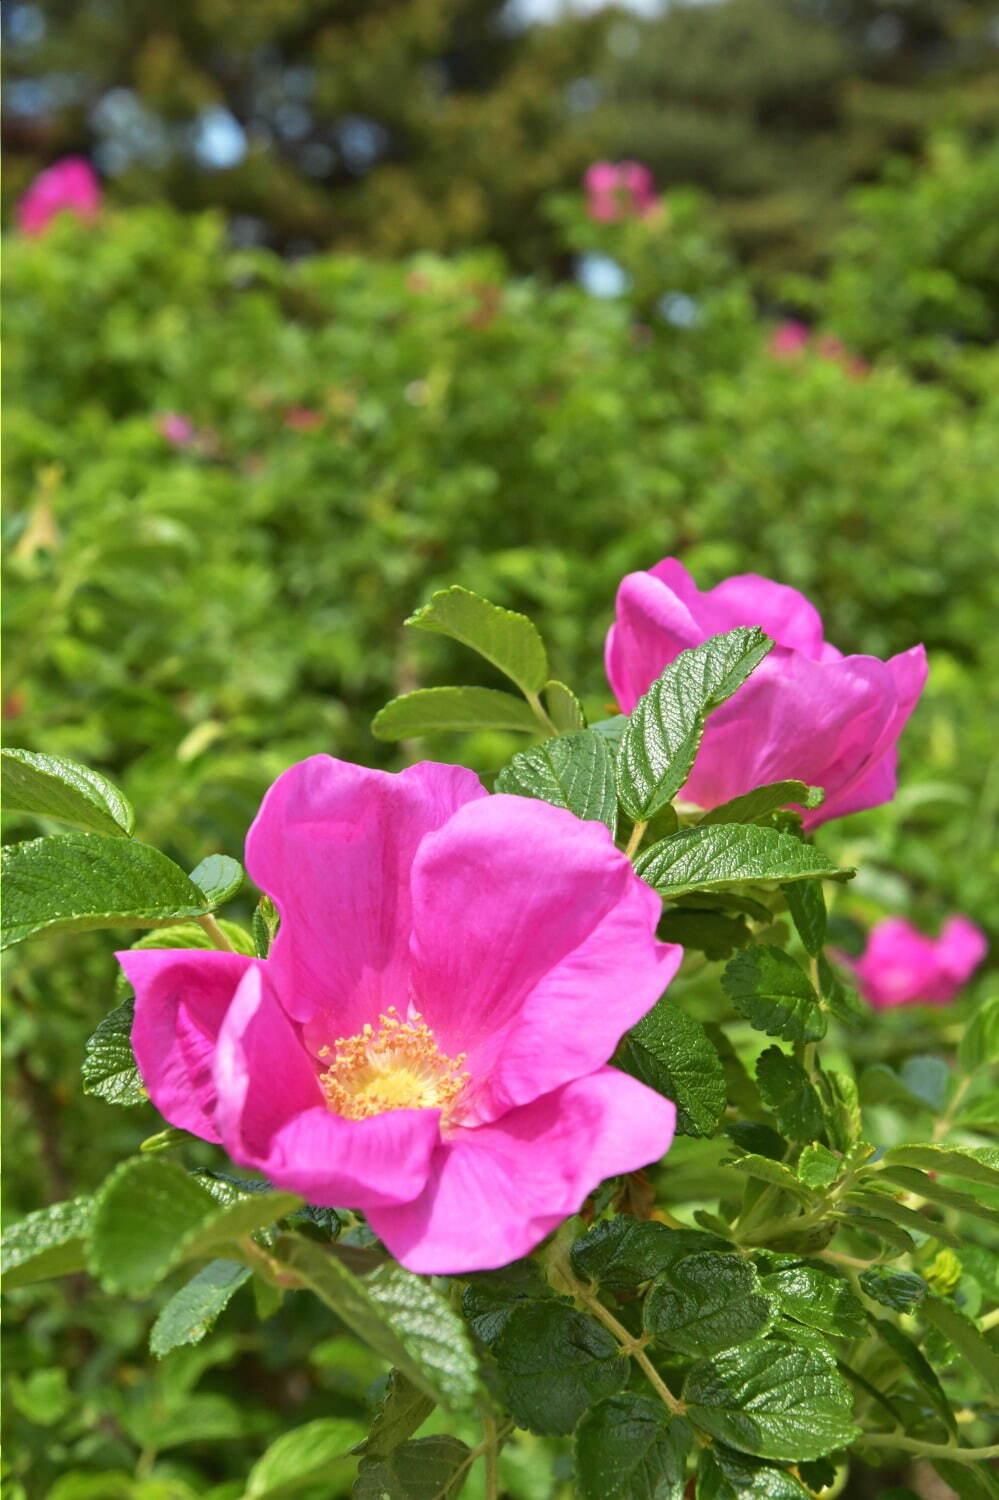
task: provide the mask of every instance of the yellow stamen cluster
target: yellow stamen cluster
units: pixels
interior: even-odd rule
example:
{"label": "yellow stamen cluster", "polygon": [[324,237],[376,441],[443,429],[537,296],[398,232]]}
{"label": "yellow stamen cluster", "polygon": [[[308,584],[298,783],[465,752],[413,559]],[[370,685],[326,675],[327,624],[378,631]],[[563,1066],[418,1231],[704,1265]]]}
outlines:
{"label": "yellow stamen cluster", "polygon": [[447,1113],[468,1080],[469,1074],[460,1070],[467,1057],[464,1053],[452,1058],[442,1053],[430,1028],[415,1011],[403,1022],[393,1006],[378,1018],[377,1026],[366,1024],[358,1035],[339,1039],[318,1053],[321,1059],[332,1057],[332,1062],[320,1078],[330,1109],[347,1119],[363,1119],[395,1109],[439,1108]]}

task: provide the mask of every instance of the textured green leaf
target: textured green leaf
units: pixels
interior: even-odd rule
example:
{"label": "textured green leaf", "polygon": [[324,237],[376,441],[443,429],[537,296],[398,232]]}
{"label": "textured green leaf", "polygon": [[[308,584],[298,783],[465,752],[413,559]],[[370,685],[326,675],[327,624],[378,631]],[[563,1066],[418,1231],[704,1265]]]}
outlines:
{"label": "textured green leaf", "polygon": [[678,904],[666,908],[657,926],[657,936],[660,940],[679,944],[684,947],[701,951],[712,961],[723,961],[751,941],[751,933],[743,917],[730,915],[720,912]]}
{"label": "textured green leaf", "polygon": [[556,680],[552,680],[545,684],[543,695],[544,706],[558,734],[567,734],[586,728],[586,722],[582,707],[575,695],[566,685]]}
{"label": "textured green leaf", "polygon": [[465,1408],[478,1390],[477,1363],[464,1325],[446,1299],[425,1280],[394,1265],[382,1266],[362,1280],[320,1245],[299,1236],[284,1235],[271,1250],[272,1255],[290,1265],[298,1275],[363,1341],[404,1373],[419,1388],[448,1408]]}
{"label": "textured green leaf", "polygon": [[462,1310],[474,1334],[487,1345],[494,1342],[514,1309],[525,1301],[555,1297],[555,1292],[534,1260],[522,1259],[496,1271],[473,1274],[468,1280],[462,1293]]}
{"label": "textured green leaf", "polygon": [[758,1030],[795,1042],[816,1041],[826,1034],[826,1022],[817,994],[808,977],[794,959],[776,946],[759,944],[742,951],[731,959],[721,976],[722,986],[738,1012]]}
{"label": "textured green leaf", "polygon": [[888,1320],[869,1315],[869,1324],[890,1348],[927,1395],[936,1411],[952,1434],[957,1435],[956,1420],[949,1401],[936,1374],[917,1345],[903,1330]]}
{"label": "textured green leaf", "polygon": [[677,1105],[677,1132],[693,1136],[709,1136],[714,1132],[726,1106],[725,1076],[719,1057],[702,1026],[668,998],[663,998],[624,1036],[615,1061],[623,1069]]}
{"label": "textured green leaf", "polygon": [[605,741],[588,730],[558,737],[520,753],[496,776],[495,791],[538,799],[569,810],[582,819],[603,822],[613,834],[616,828],[617,806],[612,758]]}
{"label": "textured green leaf", "polygon": [[100,1023],[87,1042],[81,1071],[84,1091],[117,1105],[129,1107],[148,1101],[148,1096],[137,1069],[130,1039],[134,1013],[133,1003],[129,1001],[111,1011]]}
{"label": "textured green leaf", "polygon": [[318,1419],[281,1434],[253,1466],[248,1476],[243,1500],[283,1500],[319,1483],[328,1494],[341,1493],[354,1472],[355,1460],[350,1456],[351,1450],[363,1437],[364,1427],[356,1421],[339,1416]]}
{"label": "textured green leaf", "polygon": [[764,819],[777,809],[798,806],[813,810],[824,801],[824,791],[797,780],[783,780],[761,786],[721,804],[705,813],[697,822],[700,827],[728,823],[751,823]]}
{"label": "textured green leaf", "polygon": [[600,1323],[562,1302],[546,1301],[527,1304],[515,1309],[491,1349],[499,1371],[503,1401],[518,1424],[544,1436],[571,1433],[583,1412],[596,1400],[620,1391],[627,1379],[631,1361],[620,1353],[616,1340]]}
{"label": "textured green leaf", "polygon": [[907,1253],[916,1249],[916,1242],[910,1234],[892,1221],[878,1215],[876,1211],[877,1203],[871,1204],[868,1197],[863,1199],[863,1208],[852,1203],[847,1210],[833,1216],[841,1218],[842,1222],[851,1227],[876,1237],[897,1253]]}
{"label": "textured green leaf", "polygon": [[912,1209],[883,1193],[875,1190],[858,1190],[847,1193],[844,1201],[848,1204],[860,1208],[863,1213],[887,1219],[907,1231],[931,1236],[954,1249],[960,1249],[961,1241],[951,1230],[926,1214]]}
{"label": "textured green leaf", "polygon": [[0,1241],[0,1261],[4,1290],[9,1290],[38,1281],[82,1271],[86,1265],[85,1242],[93,1210],[93,1199],[81,1196],[74,1199],[57,1203],[31,1213],[5,1230]]}
{"label": "textured green leaf", "polygon": [[238,1290],[251,1276],[251,1270],[235,1261],[218,1259],[210,1262],[173,1295],[161,1310],[150,1332],[150,1350],[155,1356],[162,1357],[176,1348],[197,1343],[209,1332],[218,1317]]}
{"label": "textured green leaf", "polygon": [[810,1188],[817,1190],[831,1185],[842,1173],[844,1166],[842,1159],[819,1142],[805,1146],[798,1161],[797,1172],[800,1181]]}
{"label": "textured green leaf", "polygon": [[782,889],[797,932],[807,952],[815,958],[822,952],[826,934],[826,914],[825,899],[820,881],[814,880],[787,884]]}
{"label": "textured green leaf", "polygon": [[384,1399],[377,1411],[370,1431],[356,1451],[370,1458],[384,1457],[396,1450],[412,1436],[435,1409],[435,1401],[410,1381],[401,1371],[394,1369],[390,1374]]}
{"label": "textured green leaf", "polygon": [[943,1207],[979,1218],[995,1227],[999,1227],[999,1211],[968,1193],[961,1192],[937,1180],[929,1174],[910,1167],[888,1163],[880,1174],[881,1178],[886,1178],[892,1183]]}
{"label": "textured green leaf", "polygon": [[864,1310],[847,1282],[828,1268],[814,1263],[786,1265],[762,1277],[762,1288],[776,1300],[784,1314],[807,1326],[831,1335],[849,1338],[862,1338],[868,1329]]}
{"label": "textured green leaf", "polygon": [[818,1095],[803,1067],[776,1045],[766,1049],[757,1060],[756,1076],[762,1099],[776,1118],[778,1129],[789,1139],[813,1142],[823,1131],[823,1115]]}
{"label": "textured green leaf", "polygon": [[933,1467],[960,1500],[999,1500],[999,1473],[984,1463],[971,1465],[963,1462],[936,1458],[932,1461]]}
{"label": "textured green leaf", "polygon": [[968,1073],[984,1066],[999,1062],[999,994],[986,1001],[968,1021],[958,1046],[958,1058],[961,1068]]}
{"label": "textured green leaf", "polygon": [[819,878],[845,879],[853,872],[837,869],[821,852],[790,834],[766,826],[725,824],[712,827],[688,827],[650,847],[636,862],[636,872],[668,899],[689,892],[709,890],[749,882],[790,882]]}
{"label": "textured green leaf", "polygon": [[643,1318],[645,1330],[671,1349],[691,1357],[707,1356],[754,1339],[768,1329],[776,1313],[775,1304],[766,1293],[751,1262],[737,1255],[703,1252],[682,1258],[657,1276],[644,1301]]}
{"label": "textured green leaf", "polygon": [[978,1148],[943,1147],[930,1145],[892,1146],[886,1151],[882,1160],[885,1166],[897,1165],[917,1168],[928,1172],[933,1171],[999,1189],[999,1148],[988,1147]]}
{"label": "textured green leaf", "polygon": [[548,665],[545,647],[537,628],[526,616],[493,604],[461,586],[456,585],[432,594],[429,603],[416,611],[405,624],[448,636],[471,648],[495,666],[525,692],[538,694],[548,681]]}
{"label": "textured green leaf", "polygon": [[620,1214],[613,1218],[597,1222],[572,1244],[570,1256],[575,1274],[607,1290],[617,1292],[631,1289],[653,1278],[674,1262],[697,1251],[718,1249],[722,1243],[713,1236],[694,1230],[672,1229],[654,1220],[639,1220],[629,1214]]}
{"label": "textured green leaf", "polygon": [[530,706],[526,701],[504,691],[478,687],[434,687],[415,691],[393,699],[381,709],[372,722],[372,732],[378,738],[391,741],[434,733],[450,731],[498,730],[537,733],[540,726]]}
{"label": "textured green leaf", "polygon": [[603,1399],[584,1414],[577,1431],[575,1446],[575,1494],[579,1500],[682,1500],[685,1484],[686,1458],[694,1437],[688,1424],[681,1418],[671,1418],[657,1399],[629,1391]]}
{"label": "textured green leaf", "polygon": [[740,627],[680,653],[636,704],[622,735],[616,762],[619,798],[624,809],[632,819],[647,821],[678,792],[686,780],[698,751],[708,713],[734,694],[774,644],[758,627]]}
{"label": "textured green leaf", "polygon": [[202,860],[191,873],[190,878],[214,908],[222,905],[236,895],[243,885],[244,875],[242,867],[239,862],[226,855],[213,854]]}
{"label": "textured green leaf", "polygon": [[920,1305],[920,1316],[943,1336],[981,1377],[988,1391],[993,1392],[999,1391],[999,1354],[993,1344],[978,1328],[972,1319],[944,1299],[931,1294],[926,1297]]}
{"label": "textured green leaf", "polygon": [[791,1196],[806,1204],[811,1205],[814,1199],[814,1193],[800,1182],[791,1168],[782,1162],[754,1153],[749,1153],[732,1161],[731,1166],[736,1170],[788,1192]]}
{"label": "textured green leaf", "polygon": [[873,1300],[895,1311],[908,1312],[923,1299],[929,1289],[925,1280],[914,1272],[882,1266],[870,1266],[859,1274],[859,1284],[862,1291]]}
{"label": "textured green leaf", "polygon": [[352,1490],[353,1500],[456,1500],[470,1469],[470,1451],[466,1444],[455,1437],[440,1435],[408,1441],[388,1456],[362,1459],[358,1477]]}
{"label": "textured green leaf", "polygon": [[811,1492],[787,1471],[768,1464],[757,1463],[715,1442],[703,1452],[700,1462],[697,1477],[696,1500],[790,1500],[811,1500]]}
{"label": "textured green leaf", "polygon": [[120,926],[143,926],[205,914],[211,905],[184,872],[158,850],[126,838],[89,833],[76,833],[32,840],[3,848],[3,948],[43,931],[82,930]]}
{"label": "textured green leaf", "polygon": [[831,1147],[845,1154],[852,1151],[859,1141],[862,1120],[856,1083],[850,1075],[826,1068],[817,1075],[815,1084],[822,1106],[827,1136]]}
{"label": "textured green leaf", "polygon": [[830,1357],[771,1338],[737,1348],[692,1366],[682,1391],[690,1420],[703,1431],[731,1447],[764,1458],[792,1461],[817,1458],[851,1442],[858,1432],[852,1420],[852,1394]]}
{"label": "textured green leaf", "polygon": [[131,835],[135,821],[134,811],[122,793],[103,775],[69,759],[11,748],[0,751],[0,799],[6,813],[24,812],[69,823],[85,831],[118,837]]}

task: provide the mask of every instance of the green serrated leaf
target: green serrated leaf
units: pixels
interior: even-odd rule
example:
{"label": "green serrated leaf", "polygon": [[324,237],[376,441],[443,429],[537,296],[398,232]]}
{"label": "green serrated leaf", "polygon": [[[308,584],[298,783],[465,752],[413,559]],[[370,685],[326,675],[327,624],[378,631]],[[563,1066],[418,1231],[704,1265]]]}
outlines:
{"label": "green serrated leaf", "polygon": [[577,1431],[575,1446],[575,1494],[582,1500],[682,1500],[685,1484],[686,1457],[694,1439],[690,1426],[681,1418],[670,1417],[659,1401],[637,1393],[627,1392],[605,1398],[584,1414]]}
{"label": "green serrated leaf", "polygon": [[85,831],[118,837],[131,835],[135,821],[134,811],[124,795],[103,775],[69,759],[11,748],[0,751],[0,799],[6,813],[22,812],[69,823]]}
{"label": "green serrated leaf", "polygon": [[921,1301],[928,1291],[926,1280],[914,1272],[882,1266],[870,1266],[859,1274],[859,1284],[862,1291],[873,1300],[896,1311],[908,1312]]}
{"label": "green serrated leaf", "polygon": [[5,847],[2,852],[4,892],[2,942],[4,949],[42,931],[86,930],[119,926],[149,926],[208,913],[210,906],[203,894],[172,861],[152,847],[125,838],[91,833],[77,833],[38,839]]}
{"label": "green serrated leaf", "polygon": [[0,1270],[2,1274],[4,1291],[83,1270],[86,1264],[85,1242],[93,1210],[93,1199],[81,1196],[37,1210],[6,1229],[0,1241]]}
{"label": "green serrated leaf", "polygon": [[917,1168],[928,1172],[933,1171],[999,1189],[999,1148],[991,1147],[972,1148],[913,1145],[890,1147],[881,1159],[885,1166],[897,1165]]}
{"label": "green serrated leaf", "polygon": [[863,1213],[889,1220],[908,1232],[929,1236],[952,1248],[959,1249],[961,1241],[952,1231],[927,1215],[907,1207],[885,1193],[871,1189],[853,1191],[845,1195],[844,1201],[848,1204],[860,1208]]}
{"label": "green serrated leaf", "polygon": [[526,616],[493,604],[461,586],[456,585],[432,594],[429,602],[406,620],[406,624],[450,637],[469,647],[494,665],[526,693],[539,694],[548,680],[547,652],[537,628]]}
{"label": "green serrated leaf", "polygon": [[471,1451],[464,1442],[451,1436],[439,1435],[408,1441],[391,1454],[380,1458],[363,1458],[352,1493],[354,1500],[456,1500],[469,1471]]}
{"label": "green serrated leaf", "polygon": [[828,1268],[815,1263],[801,1263],[784,1266],[763,1276],[762,1288],[776,1299],[783,1313],[798,1322],[827,1334],[853,1339],[863,1337],[868,1329],[864,1310],[848,1283]]}
{"label": "green serrated leaf", "polygon": [[404,1373],[416,1385],[445,1407],[458,1410],[468,1406],[478,1390],[477,1363],[464,1325],[444,1297],[425,1280],[395,1265],[382,1266],[362,1280],[323,1247],[300,1236],[282,1235],[268,1253],[286,1264],[366,1343]]}
{"label": "green serrated leaf", "polygon": [[797,1172],[799,1180],[809,1188],[819,1190],[831,1185],[840,1175],[844,1167],[843,1160],[819,1142],[805,1146],[798,1161]]}
{"label": "green serrated leaf", "polygon": [[823,1115],[818,1095],[803,1067],[793,1058],[776,1046],[770,1046],[759,1056],[756,1066],[756,1076],[762,1099],[775,1117],[778,1128],[785,1137],[799,1141],[813,1142],[823,1131]]}
{"label": "green serrated leaf", "polygon": [[818,1041],[825,1034],[826,1022],[817,994],[808,977],[797,963],[781,949],[771,945],[759,944],[739,952],[731,959],[721,976],[722,986],[738,1012],[758,1030],[794,1042]]}
{"label": "green serrated leaf", "polygon": [[957,1426],[953,1410],[936,1374],[916,1344],[903,1330],[888,1320],[868,1315],[869,1324],[890,1348],[927,1395],[936,1411],[952,1434],[957,1437]]}
{"label": "green serrated leaf", "polygon": [[586,721],[582,706],[572,691],[564,684],[556,680],[552,680],[545,684],[543,695],[544,706],[558,734],[567,734],[586,728]]}
{"label": "green serrated leaf", "polygon": [[125,1107],[131,1107],[148,1101],[148,1096],[137,1069],[130,1039],[134,1013],[133,1003],[129,1001],[113,1009],[100,1023],[86,1043],[84,1059],[81,1070],[84,1092],[101,1098],[110,1103]]}
{"label": "green serrated leaf", "polygon": [[372,732],[377,738],[391,741],[441,732],[496,730],[538,733],[540,726],[529,704],[507,692],[481,687],[434,687],[415,691],[393,699],[382,708],[372,722]]}
{"label": "green serrated leaf", "polygon": [[751,1262],[736,1255],[703,1252],[680,1259],[657,1276],[645,1299],[643,1314],[644,1330],[669,1348],[689,1357],[707,1356],[757,1338],[769,1328],[777,1312],[774,1302],[766,1293]]}
{"label": "green serrated leaf", "polygon": [[770,1339],[739,1347],[692,1366],[682,1390],[688,1417],[699,1429],[733,1448],[759,1457],[791,1461],[818,1458],[850,1443],[859,1433],[852,1420],[852,1395],[830,1356]]}
{"label": "green serrated leaf", "polygon": [[671,942],[703,952],[710,961],[722,961],[730,957],[734,951],[746,946],[751,940],[751,933],[742,916],[732,917],[721,912],[676,905],[666,908],[657,927],[657,937],[662,941]]}
{"label": "green serrated leaf", "polygon": [[697,822],[700,827],[728,823],[752,823],[766,818],[777,809],[798,806],[810,809],[818,807],[824,799],[824,791],[797,780],[784,780],[761,786],[721,804],[705,813]]}
{"label": "green serrated leaf", "polygon": [[787,1471],[768,1464],[757,1463],[715,1442],[703,1452],[700,1462],[697,1477],[696,1500],[811,1500],[811,1492]]}
{"label": "green serrated leaf", "polygon": [[213,909],[224,904],[238,893],[243,884],[244,876],[242,867],[237,860],[221,854],[213,854],[202,860],[191,872],[190,878],[211,904]]}
{"label": "green serrated leaf", "polygon": [[726,1106],[725,1076],[719,1057],[702,1026],[665,996],[624,1037],[616,1055],[618,1066],[676,1104],[677,1110],[677,1132],[701,1138],[713,1134]]}
{"label": "green serrated leaf", "polygon": [[999,1211],[969,1194],[958,1191],[939,1181],[929,1174],[914,1168],[888,1163],[879,1175],[892,1183],[943,1207],[981,1219],[995,1227],[999,1227]]}
{"label": "green serrated leaf", "polygon": [[749,882],[786,883],[817,878],[848,879],[852,871],[837,869],[821,852],[790,834],[763,825],[726,825],[686,828],[650,847],[636,861],[636,873],[668,899],[691,892],[705,891]]}
{"label": "green serrated leaf", "polygon": [[503,1401],[517,1423],[543,1436],[571,1433],[584,1411],[596,1400],[620,1391],[627,1379],[631,1361],[622,1355],[615,1338],[598,1322],[564,1303],[544,1300],[515,1308],[491,1349],[499,1371]]}
{"label": "green serrated leaf", "polygon": [[617,818],[617,805],[612,758],[604,740],[588,731],[576,733],[564,734],[518,754],[497,776],[495,786],[497,792],[533,798],[567,809],[583,820],[601,821],[614,834]]}
{"label": "green serrated leaf", "polygon": [[916,1243],[910,1234],[892,1221],[878,1215],[876,1211],[877,1204],[870,1204],[866,1198],[862,1208],[853,1203],[847,1211],[835,1215],[846,1225],[876,1237],[898,1254],[913,1252],[916,1248]]}
{"label": "green serrated leaf", "polygon": [[342,1493],[356,1466],[350,1450],[363,1438],[364,1427],[354,1420],[340,1417],[320,1418],[281,1434],[253,1466],[248,1476],[243,1500],[283,1500],[319,1483],[327,1494]]}
{"label": "green serrated leaf", "polygon": [[974,1321],[952,1304],[930,1293],[920,1304],[919,1312],[922,1319],[938,1331],[980,1376],[991,1393],[999,1390],[999,1354],[988,1339],[980,1331]]}
{"label": "green serrated leaf", "polygon": [[571,1246],[570,1256],[574,1272],[585,1280],[613,1292],[629,1290],[652,1279],[673,1262],[695,1252],[725,1248],[725,1243],[713,1236],[696,1230],[672,1229],[654,1220],[639,1220],[628,1214],[619,1214],[615,1218],[597,1222]]}
{"label": "green serrated leaf", "polygon": [[218,1317],[238,1290],[251,1276],[251,1270],[235,1261],[216,1259],[206,1265],[170,1298],[159,1314],[150,1332],[149,1346],[152,1353],[161,1358],[176,1348],[197,1343],[210,1331]]}
{"label": "green serrated leaf", "polygon": [[830,1069],[824,1069],[816,1076],[815,1085],[822,1107],[828,1139],[831,1146],[844,1155],[852,1151],[858,1142],[862,1123],[857,1086],[852,1076]]}
{"label": "green serrated leaf", "polygon": [[826,905],[820,881],[801,881],[785,885],[782,889],[797,932],[807,952],[815,958],[822,952],[826,934]]}
{"label": "green serrated leaf", "polygon": [[732,1161],[731,1165],[734,1169],[770,1185],[781,1188],[799,1201],[811,1205],[814,1198],[814,1193],[800,1182],[791,1168],[779,1161],[754,1153],[749,1153]]}
{"label": "green serrated leaf", "polygon": [[494,1342],[515,1308],[525,1301],[556,1297],[555,1292],[543,1275],[537,1262],[531,1259],[522,1259],[493,1272],[475,1273],[469,1277],[462,1294],[462,1311],[476,1337],[489,1346]]}
{"label": "green serrated leaf", "polygon": [[412,1436],[435,1409],[435,1401],[412,1383],[401,1371],[394,1369],[390,1374],[385,1396],[375,1415],[371,1430],[356,1451],[369,1458],[385,1457],[400,1447]]}
{"label": "green serrated leaf", "polygon": [[739,627],[678,655],[637,703],[622,735],[616,762],[619,797],[623,808],[634,821],[647,821],[675,795],[686,781],[700,744],[707,715],[737,690],[774,645],[758,627]]}

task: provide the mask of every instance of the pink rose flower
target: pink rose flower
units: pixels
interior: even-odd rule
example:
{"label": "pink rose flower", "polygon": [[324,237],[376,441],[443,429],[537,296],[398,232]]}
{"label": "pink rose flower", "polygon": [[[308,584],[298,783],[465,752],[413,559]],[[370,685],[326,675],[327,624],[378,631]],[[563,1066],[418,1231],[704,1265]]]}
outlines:
{"label": "pink rose flower", "polygon": [[772,334],[768,346],[769,351],[772,356],[779,359],[789,359],[801,354],[808,346],[810,339],[810,330],[806,324],[795,320],[787,320],[779,325]]}
{"label": "pink rose flower", "polygon": [[487,793],[471,771],[427,762],[393,775],[317,755],[291,768],[269,789],[246,842],[248,872],[279,906],[281,927],[266,961],[214,950],[132,950],[117,955],[137,995],[132,1046],[152,1100],[170,1123],[223,1146],[234,1160],[316,1204],[358,1209],[400,1262],[421,1273],[450,1273],[495,1267],[528,1253],[606,1177],[658,1161],[673,1140],[675,1106],[607,1063],[622,1034],[654,1004],[677,970],[683,950],[654,939],[661,903],[614,846],[607,829],[538,801]]}
{"label": "pink rose flower", "polygon": [[584,176],[584,185],[587,196],[587,212],[593,220],[608,222],[632,216],[644,217],[656,207],[658,201],[652,175],[648,168],[637,162],[623,161],[616,164],[605,162],[593,163]]}
{"label": "pink rose flower", "polygon": [[102,199],[100,182],[87,160],[77,156],[70,156],[57,161],[34,179],[17,205],[16,224],[21,233],[31,236],[38,236],[44,233],[52,219],[62,212],[69,212],[85,222],[92,222],[98,214]]}
{"label": "pink rose flower", "polygon": [[305,431],[315,430],[322,424],[323,418],[321,413],[315,410],[304,406],[298,405],[288,409],[284,417],[284,426],[292,430]]}
{"label": "pink rose flower", "polygon": [[901,917],[887,918],[872,928],[865,951],[859,959],[844,958],[855,973],[860,991],[875,1009],[884,1009],[912,1003],[945,1004],[952,1000],[983,960],[988,946],[985,934],[967,918],[956,914],[947,920],[938,939],[930,939]]}
{"label": "pink rose flower", "polygon": [[678,560],[666,559],[649,571],[627,575],[618,589],[615,620],[606,642],[606,671],[621,710],[628,714],[651,683],[680,652],[714,635],[744,625],[760,625],[778,644],[735,695],[712,714],[690,776],[680,798],[710,809],[761,784],[792,778],[826,789],[825,802],[803,818],[807,830],[825,821],[890,801],[896,788],[897,741],[926,681],[927,663],[921,644],[886,661],[863,655],[845,657],[823,638],[822,620],[816,610],[798,591],[754,574],[737,575],[702,593]]}
{"label": "pink rose flower", "polygon": [[191,446],[197,438],[196,428],[186,416],[175,412],[167,412],[157,420],[157,430],[166,442],[177,448],[185,448]]}

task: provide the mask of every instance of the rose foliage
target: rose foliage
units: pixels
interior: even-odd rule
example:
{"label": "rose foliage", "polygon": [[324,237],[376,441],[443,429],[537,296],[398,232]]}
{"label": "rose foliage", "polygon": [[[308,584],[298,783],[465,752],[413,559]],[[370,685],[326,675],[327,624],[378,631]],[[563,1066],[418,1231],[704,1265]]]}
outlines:
{"label": "rose foliage", "polygon": [[[606,653],[619,713],[588,719],[532,621],[456,584],[436,592],[406,623],[478,653],[487,684],[414,688],[384,705],[372,726],[383,741],[484,730],[518,735],[521,747],[487,784],[469,768],[422,759],[395,774],[316,754],[285,769],[266,794],[245,842],[245,872],[259,893],[247,924],[220,915],[247,880],[232,852],[210,852],[189,872],[142,838],[141,814],[105,776],[58,755],[4,752],[6,807],[43,822],[41,834],[5,848],[4,943],[73,943],[90,928],[141,933],[121,953],[122,999],[87,1045],[83,1085],[114,1109],[153,1101],[165,1125],[90,1193],[37,1209],[3,1237],[10,1290],[87,1271],[113,1300],[158,1299],[150,1346],[170,1372],[195,1355],[240,1288],[251,1285],[261,1317],[293,1302],[308,1321],[336,1315],[335,1367],[377,1376],[367,1423],[336,1415],[288,1423],[245,1480],[212,1494],[429,1497],[557,1494],[626,1500],[832,1495],[846,1474],[923,1456],[963,1498],[996,1496],[989,1404],[999,1370],[994,1249],[999,1209],[999,1151],[990,1142],[989,1068],[999,1034],[996,1002],[974,1011],[950,1058],[917,1057],[900,1074],[878,1062],[858,1081],[845,1050],[877,1047],[877,1020],[826,943],[829,912],[857,871],[838,853],[834,818],[894,796],[896,744],[924,684],[925,656],[917,644],[886,662],[827,645],[817,611],[796,591],[751,574],[703,592],[675,559],[624,579]],[[948,1001],[983,953],[966,925],[949,925],[939,943],[895,931],[879,980],[883,928],[854,968],[873,1005]],[[895,972],[918,938],[926,952],[924,986],[902,994]],[[167,1397],[148,1427],[148,1451],[162,1447]]]}

